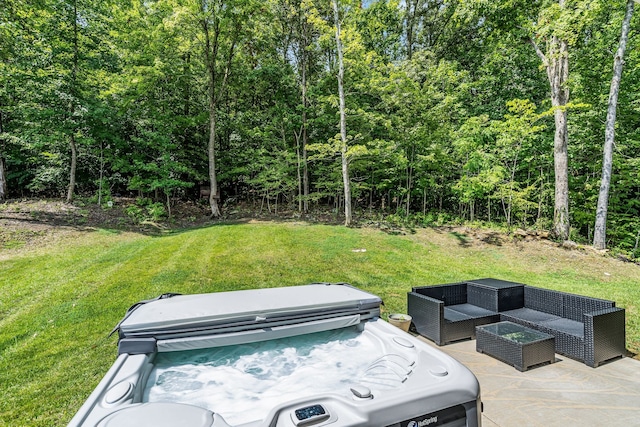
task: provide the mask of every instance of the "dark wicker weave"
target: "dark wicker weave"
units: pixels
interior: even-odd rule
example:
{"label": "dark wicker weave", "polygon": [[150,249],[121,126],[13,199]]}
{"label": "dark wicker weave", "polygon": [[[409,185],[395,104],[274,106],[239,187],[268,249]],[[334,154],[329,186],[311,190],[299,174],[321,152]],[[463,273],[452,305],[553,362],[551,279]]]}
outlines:
{"label": "dark wicker weave", "polygon": [[500,313],[500,319],[512,322],[553,335],[555,339],[556,352],[581,361],[592,367],[596,367],[603,362],[625,355],[625,310],[614,306],[616,302],[526,286],[524,292],[524,307]]}
{"label": "dark wicker weave", "polygon": [[[523,326],[509,322],[502,322],[494,324],[476,327],[476,351],[486,353],[513,366],[520,371],[525,371],[531,367],[545,363],[551,363],[555,362],[554,341],[554,336],[527,328]],[[524,338],[515,340],[509,337],[510,334],[523,334]]]}
{"label": "dark wicker weave", "polygon": [[466,283],[462,282],[456,283],[442,285],[418,287],[414,287],[412,291],[421,295],[427,296],[441,301],[448,306],[463,304],[467,302],[467,288]]}
{"label": "dark wicker weave", "polygon": [[494,279],[480,279],[467,282],[467,287],[468,299],[470,303],[477,305],[496,312],[510,310],[515,308],[522,307],[524,295],[524,285],[519,283],[512,282]]}
{"label": "dark wicker weave", "polygon": [[440,346],[448,343],[465,339],[475,339],[475,326],[496,322],[500,319],[498,313],[468,302],[467,283],[457,283],[449,285],[419,287],[413,288],[413,291],[407,294],[408,313],[412,316],[413,323],[418,333],[430,339]]}
{"label": "dark wicker weave", "polygon": [[603,362],[622,356],[626,353],[625,342],[625,310],[615,307],[615,302],[518,284],[494,279],[479,279],[470,281],[435,286],[415,287],[408,295],[408,312],[412,316],[417,332],[440,345],[463,339],[475,338],[475,326],[502,321],[510,321],[554,336],[556,352],[584,362],[589,366],[596,367]]}
{"label": "dark wicker weave", "polygon": [[584,358],[585,362],[588,366],[597,367],[599,363],[611,359],[622,356],[626,352],[625,343],[626,339],[625,332],[625,310],[614,307],[584,314],[585,323],[585,345]]}

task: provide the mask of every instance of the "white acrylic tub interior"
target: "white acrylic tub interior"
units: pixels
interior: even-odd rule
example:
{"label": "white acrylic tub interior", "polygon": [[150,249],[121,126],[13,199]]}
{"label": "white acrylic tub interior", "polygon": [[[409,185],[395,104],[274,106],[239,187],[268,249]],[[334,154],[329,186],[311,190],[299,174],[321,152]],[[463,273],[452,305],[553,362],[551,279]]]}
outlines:
{"label": "white acrylic tub interior", "polygon": [[378,336],[367,330],[360,332],[356,326],[336,330],[274,340],[225,347],[158,354],[145,389],[143,400],[149,402],[167,401],[197,405],[218,413],[230,424],[237,425],[266,418],[271,409],[290,400],[326,393],[333,393],[348,397],[352,396],[351,387],[361,385],[370,389],[374,395],[386,390],[400,387],[406,379],[416,361],[416,352],[409,348],[398,345],[390,349]]}

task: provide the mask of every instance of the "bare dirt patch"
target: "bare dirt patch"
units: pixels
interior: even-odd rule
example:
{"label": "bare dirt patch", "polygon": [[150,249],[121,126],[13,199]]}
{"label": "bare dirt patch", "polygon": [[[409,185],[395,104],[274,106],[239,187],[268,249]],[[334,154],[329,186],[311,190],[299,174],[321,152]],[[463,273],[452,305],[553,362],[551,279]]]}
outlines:
{"label": "bare dirt patch", "polygon": [[13,200],[0,204],[0,251],[18,251],[41,246],[67,238],[79,238],[85,233],[101,229],[110,229],[143,233],[148,234],[174,227],[183,228],[201,224],[208,220],[202,208],[192,203],[184,203],[176,208],[176,216],[172,218],[163,218],[161,222],[142,221],[127,214],[127,208],[135,203],[135,199],[123,199],[114,200],[110,207],[101,207],[96,204],[85,203],[81,201],[70,204],[57,200]]}

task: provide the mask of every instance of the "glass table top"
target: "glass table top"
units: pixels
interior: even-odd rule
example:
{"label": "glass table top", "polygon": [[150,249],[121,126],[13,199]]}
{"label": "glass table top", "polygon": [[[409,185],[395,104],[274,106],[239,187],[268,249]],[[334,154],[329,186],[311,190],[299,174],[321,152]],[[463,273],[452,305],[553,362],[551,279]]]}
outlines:
{"label": "glass table top", "polygon": [[490,333],[518,343],[524,344],[545,339],[552,337],[551,335],[541,332],[510,322],[502,322],[480,326],[484,330]]}

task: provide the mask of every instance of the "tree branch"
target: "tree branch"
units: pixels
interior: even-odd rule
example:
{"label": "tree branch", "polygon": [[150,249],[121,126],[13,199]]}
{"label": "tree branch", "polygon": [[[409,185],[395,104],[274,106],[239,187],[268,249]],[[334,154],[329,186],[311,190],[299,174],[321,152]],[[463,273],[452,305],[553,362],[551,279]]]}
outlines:
{"label": "tree branch", "polygon": [[547,57],[545,55],[532,37],[529,37],[529,42],[533,47],[535,49],[536,53],[542,61],[544,66],[548,66],[549,65]]}

